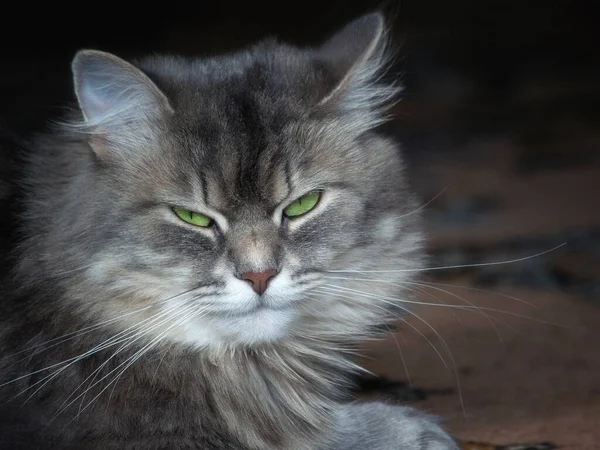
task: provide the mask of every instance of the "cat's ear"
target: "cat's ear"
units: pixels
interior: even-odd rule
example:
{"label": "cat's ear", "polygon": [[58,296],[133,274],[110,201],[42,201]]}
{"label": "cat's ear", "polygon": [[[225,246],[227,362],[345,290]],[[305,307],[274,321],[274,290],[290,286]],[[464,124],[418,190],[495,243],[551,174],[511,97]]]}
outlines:
{"label": "cat's ear", "polygon": [[327,71],[333,79],[319,104],[335,104],[340,108],[353,110],[364,109],[374,110],[387,102],[397,94],[398,87],[379,83],[379,78],[388,61],[385,19],[381,13],[375,12],[363,16],[349,23],[316,49],[315,58]]}
{"label": "cat's ear", "polygon": [[132,132],[136,129],[147,136],[143,127],[151,128],[151,124],[171,113],[172,109],[167,98],[153,82],[140,70],[131,64],[111,54],[93,50],[82,50],[77,53],[72,63],[72,69],[76,96],[84,118],[83,126],[105,142],[119,145],[119,139],[136,140]]}

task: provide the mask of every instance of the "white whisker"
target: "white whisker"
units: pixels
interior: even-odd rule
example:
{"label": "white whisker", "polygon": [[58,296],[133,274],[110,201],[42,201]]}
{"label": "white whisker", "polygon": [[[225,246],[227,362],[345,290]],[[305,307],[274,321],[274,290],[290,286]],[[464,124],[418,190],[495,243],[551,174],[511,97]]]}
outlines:
{"label": "white whisker", "polygon": [[[504,345],[504,341],[496,325],[493,321],[491,317],[482,310],[478,306],[467,300],[455,294],[441,288],[433,286],[429,286],[423,285],[423,286],[428,288],[437,290],[448,295],[450,295],[466,303],[470,306],[474,308],[476,312],[483,316],[490,324],[490,325],[494,330],[498,338],[502,345]],[[407,284],[414,285],[420,285],[420,283],[414,282],[407,282]]]}
{"label": "white whisker", "polygon": [[386,326],[386,327],[393,340],[395,343],[397,349],[400,356],[403,367],[407,378],[407,382],[408,386],[412,389],[412,383],[410,375],[408,369],[407,364],[402,352],[401,347],[397,339],[396,333],[393,333],[387,325]]}
{"label": "white whisker", "polygon": [[[89,333],[95,330],[119,321],[134,314],[154,308],[163,303],[174,300],[187,294],[193,293],[201,288],[194,288],[160,301],[154,302],[144,307],[124,313],[119,316],[83,328],[43,342],[9,355],[4,356],[0,359],[7,359],[51,343],[55,343],[52,345],[44,348],[44,350],[49,349],[68,341]],[[29,357],[16,361],[15,364],[29,358]],[[58,340],[62,340],[59,342],[54,342]]]}
{"label": "white whisker", "polygon": [[[160,334],[136,352],[134,355],[127,359],[87,389],[82,395],[86,393],[92,388],[123,366],[125,366],[88,404],[78,412],[78,414],[68,423],[64,426],[68,426],[72,421],[77,419],[83,411],[84,411],[94,403],[112,384],[117,382],[124,372],[140,358],[146,353],[160,343],[164,337],[173,327],[178,326],[186,320],[197,315],[197,311],[201,308],[202,305],[195,305],[188,309],[186,306],[185,311],[186,315],[183,318],[171,325]],[[53,417],[52,421],[63,411],[67,409],[78,397],[74,399]],[[178,313],[182,314],[182,310]]]}
{"label": "white whisker", "polygon": [[[377,294],[379,298],[408,304],[412,304],[428,306],[433,306],[443,308],[455,308],[465,310],[479,310],[498,313],[517,317],[539,323],[564,328],[573,328],[570,326],[557,324],[550,322],[503,310],[493,308],[476,306],[462,305],[447,304],[431,303],[420,301],[401,299],[383,296]],[[345,287],[331,284],[326,284],[322,287],[328,286],[343,289],[350,289]]]}
{"label": "white whisker", "polygon": [[131,335],[135,334],[137,328],[145,322],[157,320],[161,313],[159,312],[142,321],[135,324],[113,336],[80,355],[74,357],[28,374],[5,383],[8,384],[21,379],[52,368],[64,364],[64,365],[52,373],[34,383],[10,399],[12,400],[20,396],[40,383],[44,383],[38,388],[26,399],[24,403],[28,402],[36,393],[70,366],[96,353],[129,340]]}
{"label": "white whisker", "polygon": [[141,325],[147,322],[152,322],[160,319],[160,315],[178,307],[176,306],[171,306],[165,311],[160,311],[136,324],[132,325],[80,355],[65,360],[16,378],[7,382],[0,386],[1,387],[30,376],[62,365],[59,369],[31,385],[10,399],[16,398],[41,383],[44,383],[30,395],[25,401],[29,401],[35,394],[49,382],[69,367],[74,364],[96,353],[113,346],[129,340],[132,334],[136,334],[136,330]]}
{"label": "white whisker", "polygon": [[[150,332],[160,327],[173,317],[176,317],[180,312],[178,305],[173,305],[165,311],[162,311],[160,315],[150,322],[159,321],[148,328],[141,329],[132,334],[123,345],[119,348],[105,361],[88,376],[72,393],[63,403],[63,404],[83,386],[90,377],[92,378],[88,385],[93,385],[94,381],[106,365],[123,350],[129,347],[142,338]],[[85,396],[85,391],[80,404],[80,412]],[[189,308],[193,305],[189,305],[183,309]],[[139,325],[135,328],[140,328]]]}
{"label": "white whisker", "polygon": [[[68,400],[79,388],[75,389],[75,392],[71,394],[59,408],[56,414],[52,417],[51,422],[65,410],[89,391],[122,367],[128,363],[132,357],[130,357],[109,372],[97,381],[90,385],[87,389],[72,400],[69,403],[65,404]],[[163,325],[171,319],[191,310],[198,307],[198,305],[187,305],[183,310],[177,311],[153,326],[152,328],[138,333],[133,341],[129,342],[128,346],[133,344],[151,331]],[[142,350],[148,348],[148,346],[155,342],[157,338],[153,338],[149,343],[142,347]],[[172,328],[175,325],[171,325],[158,336],[161,336]],[[111,359],[116,356],[115,352],[109,359]],[[137,355],[141,350],[138,350],[133,356]],[[101,394],[108,386],[100,391]],[[106,361],[101,365],[103,366],[109,361]],[[80,413],[85,409],[84,408],[80,410]]]}
{"label": "white whisker", "polygon": [[[455,360],[451,351],[445,340],[443,338],[430,324],[416,313],[405,308],[402,308],[404,311],[413,316],[426,325],[435,335],[439,340],[450,358],[457,384],[457,388],[459,393],[459,397],[462,409],[466,418],[466,413],[460,380],[460,378]],[[380,300],[395,307],[399,306],[389,300],[385,300],[380,296],[357,290],[348,288],[344,288],[342,289],[357,295]],[[413,325],[403,319],[401,320],[413,328]],[[444,364],[448,367],[438,351],[437,352]],[[339,288],[339,286],[332,286],[335,288]],[[332,285],[324,285],[328,287]],[[437,306],[443,306],[442,304]],[[394,300],[398,299],[391,299]]]}
{"label": "white whisker", "polygon": [[517,297],[511,296],[503,293],[485,289],[477,288],[470,286],[456,285],[448,283],[428,282],[420,281],[419,283],[422,285],[432,285],[448,287],[463,289],[485,293],[487,293],[498,296],[513,300],[526,305],[533,308],[539,308],[538,306]]}
{"label": "white whisker", "polygon": [[[162,313],[153,319],[159,321],[149,328],[142,330],[135,330],[132,336],[125,338],[125,343],[97,368],[72,392],[58,409],[59,410],[53,419],[70,406],[73,402],[82,397],[92,388],[102,381],[106,376],[96,382],[93,381],[102,369],[115,357],[124,349],[132,345],[150,332],[168,322],[171,318],[176,317],[182,312],[177,309],[177,306],[173,306],[168,313]],[[91,377],[92,379],[90,385],[86,390],[66,405],[69,400]],[[183,309],[186,310],[192,309],[194,305],[188,305]],[[136,324],[136,329],[139,328],[139,324]]]}
{"label": "white whisker", "polygon": [[[395,318],[400,320],[410,327],[424,338],[434,350],[437,354],[445,367],[449,369],[449,367],[445,359],[434,344],[417,328],[398,315],[392,314]],[[376,297],[374,295],[363,293],[362,297],[363,295],[369,298]],[[397,306],[401,309],[407,313],[412,314],[410,311],[405,308]],[[347,299],[349,294],[338,294],[339,296]],[[376,305],[371,305],[371,306],[384,310],[386,309]],[[321,291],[330,295],[335,294],[331,292]],[[391,302],[385,301],[383,302],[395,306]],[[355,295],[358,293],[354,293]]]}
{"label": "white whisker", "polygon": [[416,209],[409,213],[403,214],[405,215],[398,216],[398,219],[406,217],[421,211],[424,209],[433,202],[445,192],[449,189],[451,185],[449,185],[445,187],[438,193],[428,201]]}
{"label": "white whisker", "polygon": [[385,270],[328,270],[327,273],[394,273],[415,272],[419,272],[439,270],[447,270],[461,268],[469,268],[490,266],[511,264],[542,256],[566,245],[567,243],[565,242],[551,249],[529,256],[510,260],[506,260],[487,263],[462,264],[458,265],[421,268],[409,269]]}
{"label": "white whisker", "polygon": [[[108,385],[113,384],[113,387],[109,396],[107,400],[107,407],[108,407],[118,381],[125,371],[142,356],[146,353],[160,344],[164,339],[168,331],[175,326],[179,326],[181,325],[191,318],[196,317],[199,315],[198,313],[203,311],[202,305],[196,305],[192,310],[185,311],[183,313],[184,317],[165,330],[159,335],[158,340],[145,351],[123,369]],[[80,408],[78,415],[84,410]],[[156,374],[158,367],[157,366],[153,379]],[[160,361],[164,358],[165,354],[164,354]],[[94,401],[93,399],[88,406]],[[171,344],[170,348],[174,344]]]}

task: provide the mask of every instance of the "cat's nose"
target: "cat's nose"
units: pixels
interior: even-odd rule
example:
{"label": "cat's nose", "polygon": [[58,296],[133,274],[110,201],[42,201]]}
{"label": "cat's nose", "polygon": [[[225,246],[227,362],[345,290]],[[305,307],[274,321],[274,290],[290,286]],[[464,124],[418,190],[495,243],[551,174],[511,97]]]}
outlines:
{"label": "cat's nose", "polygon": [[278,274],[277,270],[273,269],[269,269],[259,272],[246,272],[241,275],[241,278],[251,283],[253,289],[257,294],[262,295],[266,290],[271,279],[272,279]]}

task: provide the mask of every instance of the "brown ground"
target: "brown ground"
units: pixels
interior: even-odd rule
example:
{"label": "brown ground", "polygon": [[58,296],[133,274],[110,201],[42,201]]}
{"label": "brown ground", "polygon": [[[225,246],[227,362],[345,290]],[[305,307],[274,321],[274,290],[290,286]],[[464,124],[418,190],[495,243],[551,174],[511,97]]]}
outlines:
{"label": "brown ground", "polygon": [[[534,305],[530,307],[520,301],[488,292],[479,292],[465,288],[437,286],[460,296],[464,301],[436,290],[429,290],[437,299],[422,295],[421,301],[466,305],[465,300],[478,306],[502,310],[508,313],[466,311],[439,307],[420,307],[416,311],[431,327],[412,316],[396,335],[381,343],[371,343],[365,365],[375,372],[396,380],[407,380],[407,370],[414,388],[453,388],[451,395],[432,396],[414,405],[443,417],[448,427],[459,439],[481,441],[501,445],[516,443],[552,441],[561,449],[600,449],[600,310],[592,303],[554,293],[525,292],[502,292]],[[458,375],[454,371],[450,358],[433,329],[443,338],[452,353]],[[434,344],[448,365],[447,369],[427,340]],[[484,315],[489,315],[495,326]]]}

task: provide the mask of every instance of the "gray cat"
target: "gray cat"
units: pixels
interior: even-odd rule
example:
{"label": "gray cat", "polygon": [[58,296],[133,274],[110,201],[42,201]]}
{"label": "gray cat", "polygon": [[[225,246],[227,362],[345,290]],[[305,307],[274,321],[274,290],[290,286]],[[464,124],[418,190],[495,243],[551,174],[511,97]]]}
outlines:
{"label": "gray cat", "polygon": [[[301,49],[268,40],[245,51],[206,60],[156,56],[132,65],[110,54],[89,50],[78,52],[72,64],[78,107],[71,118],[29,149],[22,187],[25,207],[19,219],[21,236],[13,278],[6,281],[1,306],[2,448],[118,449],[321,450],[456,449],[456,444],[431,418],[411,408],[349,401],[352,374],[359,370],[352,361],[352,350],[364,339],[378,337],[403,309],[404,285],[422,265],[422,241],[416,203],[405,184],[397,144],[373,132],[399,89],[380,81],[386,60],[384,19],[376,12],[354,21],[317,48]],[[364,286],[360,280],[374,271],[381,283]]]}

